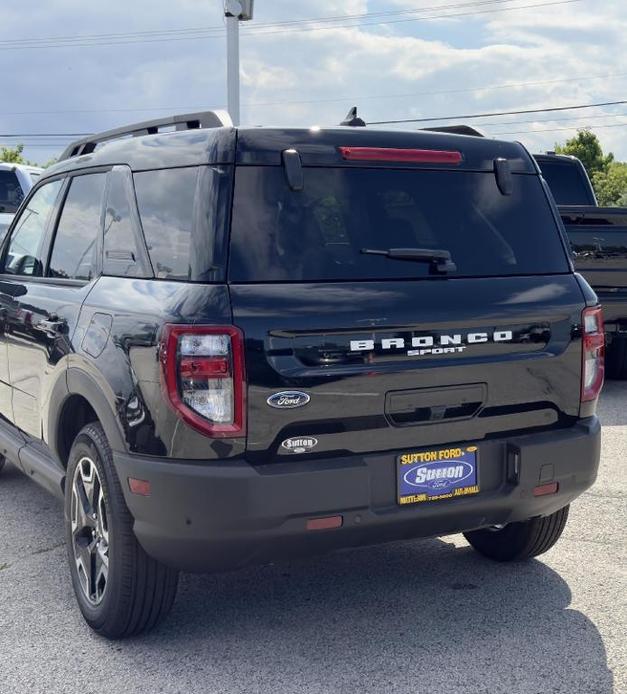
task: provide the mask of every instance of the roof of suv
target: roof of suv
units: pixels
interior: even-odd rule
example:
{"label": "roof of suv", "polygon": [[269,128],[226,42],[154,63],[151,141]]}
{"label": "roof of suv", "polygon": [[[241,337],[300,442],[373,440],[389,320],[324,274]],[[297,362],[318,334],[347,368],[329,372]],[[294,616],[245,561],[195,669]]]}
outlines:
{"label": "roof of suv", "polygon": [[0,162],[0,170],[8,170],[10,171],[15,170],[19,170],[31,174],[40,174],[43,170],[42,168],[29,165],[17,164],[9,162]]}
{"label": "roof of suv", "polygon": [[452,168],[479,171],[493,171],[495,159],[508,159],[513,173],[537,173],[536,165],[526,149],[519,143],[494,140],[462,135],[423,131],[382,130],[366,128],[336,127],[327,129],[317,128],[302,129],[261,127],[247,128],[218,127],[152,134],[110,141],[87,154],[67,158],[46,170],[45,177],[80,168],[117,165],[127,165],[134,170],[218,164],[281,165],[283,151],[296,148],[305,166],[364,166],[363,162],[345,161],[338,148],[341,146],[456,151],[462,153],[462,162]]}

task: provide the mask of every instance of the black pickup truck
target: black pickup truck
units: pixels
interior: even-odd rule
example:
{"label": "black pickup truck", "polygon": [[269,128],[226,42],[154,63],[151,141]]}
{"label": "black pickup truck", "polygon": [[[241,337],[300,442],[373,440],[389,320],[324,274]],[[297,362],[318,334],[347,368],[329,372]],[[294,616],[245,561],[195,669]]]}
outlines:
{"label": "black pickup truck", "polygon": [[571,243],[576,269],[582,273],[595,290],[604,307],[607,348],[606,368],[608,377],[627,379],[627,208],[604,208],[598,206],[595,194],[583,164],[574,157],[548,153],[535,156],[554,197]]}

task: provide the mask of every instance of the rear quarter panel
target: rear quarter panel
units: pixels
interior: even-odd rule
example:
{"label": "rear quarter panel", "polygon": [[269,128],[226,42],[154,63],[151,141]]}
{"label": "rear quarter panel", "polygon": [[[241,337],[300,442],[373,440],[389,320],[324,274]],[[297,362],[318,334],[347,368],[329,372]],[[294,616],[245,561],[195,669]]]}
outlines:
{"label": "rear quarter panel", "polygon": [[226,286],[125,278],[101,277],[83,306],[75,338],[76,351],[70,359],[69,368],[79,370],[88,375],[105,395],[123,433],[124,445],[129,452],[147,455],[187,459],[212,459],[239,455],[244,449],[244,439],[213,440],[196,432],[185,424],[171,409],[163,395],[159,357],[159,340],[164,323],[230,324],[232,318]]}

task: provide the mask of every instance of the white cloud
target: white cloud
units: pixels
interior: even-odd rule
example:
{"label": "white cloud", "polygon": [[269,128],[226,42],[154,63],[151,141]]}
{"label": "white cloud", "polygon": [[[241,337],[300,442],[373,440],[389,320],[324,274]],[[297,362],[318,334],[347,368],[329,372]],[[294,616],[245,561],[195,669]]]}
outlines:
{"label": "white cloud", "polygon": [[[416,0],[304,0],[296,5],[286,0],[257,2],[255,20],[241,30],[243,115],[250,122],[295,125],[336,124],[355,101],[366,118],[376,120],[540,108],[615,100],[627,92],[627,75],[595,79],[589,77],[627,72],[627,7],[624,0],[607,0],[452,18],[445,21],[413,22],[326,31],[291,31],[286,28],[262,38],[248,30],[265,23],[298,19],[415,8]],[[208,38],[201,41],[178,41],[109,47],[0,52],[3,92],[11,96],[0,103],[0,132],[91,131],[157,115],[158,111],[130,112],[121,109],[223,106],[225,99],[224,41]],[[58,0],[49,8],[37,0],[23,0],[1,10],[0,39],[25,37],[173,29],[222,25],[221,2],[138,0],[131,4],[117,0],[102,5],[75,0]],[[544,114],[487,120],[493,133],[570,128],[553,132],[512,135],[529,143],[533,149],[545,149],[573,134],[579,125],[596,125],[603,144],[627,160],[627,129],[599,127],[627,121],[627,117],[602,119],[598,115],[627,112],[627,107],[555,114],[553,122]],[[96,111],[91,113],[4,115],[9,111],[54,111],[58,110]],[[29,157],[46,158],[52,151],[30,149]],[[497,90],[494,86],[531,82],[540,83]],[[451,0],[428,0],[429,7],[453,4]],[[538,4],[542,0],[526,0],[517,4]],[[580,115],[582,120],[557,120]]]}

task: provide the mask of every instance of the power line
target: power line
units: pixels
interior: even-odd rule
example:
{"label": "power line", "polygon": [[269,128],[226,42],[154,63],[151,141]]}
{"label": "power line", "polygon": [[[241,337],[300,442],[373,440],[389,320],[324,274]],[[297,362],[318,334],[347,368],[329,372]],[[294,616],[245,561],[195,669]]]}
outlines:
{"label": "power line", "polygon": [[[508,135],[531,135],[538,133],[566,131],[570,131],[583,128],[587,126],[574,124],[568,127],[551,128],[547,129],[516,131],[489,133],[490,136],[498,137]],[[24,142],[19,142],[26,148],[39,148],[52,149],[65,147],[65,143],[59,142],[43,143],[39,141],[34,143]],[[623,123],[611,124],[606,124],[590,126],[591,130],[605,129],[610,128],[623,127],[627,128],[627,122]],[[16,143],[0,143],[0,147],[14,147]]]}
{"label": "power line", "polygon": [[[29,149],[32,148],[40,148],[53,149],[58,148],[60,149],[65,147],[65,144],[61,143],[43,143],[39,142],[35,143],[20,142],[20,144]],[[13,148],[17,145],[14,141],[13,143],[0,143],[0,147]]]}
{"label": "power line", "polygon": [[376,125],[414,123],[436,122],[446,120],[466,120],[487,117],[491,117],[537,113],[544,113],[583,109],[627,104],[627,100],[591,104],[570,106],[564,107],[555,107],[539,109],[532,109],[504,112],[486,113],[422,118],[389,120],[383,121],[371,121],[367,125]]}
{"label": "power line", "polygon": [[[452,13],[441,15],[394,20],[382,22],[373,22],[348,25],[344,25],[336,27],[322,27],[296,28],[291,31],[328,31],[337,29],[354,28],[358,28],[364,26],[373,26],[383,24],[387,25],[411,22],[436,20],[466,16],[507,12],[517,10],[539,8],[558,5],[563,5],[581,2],[585,0],[553,0],[551,1],[513,7],[495,8],[465,12]],[[245,33],[253,33],[257,35],[266,36],[274,34],[284,33],[285,30],[275,31],[255,31],[254,27],[244,29]],[[515,0],[502,0],[506,2],[510,2]]]}
{"label": "power line", "polygon": [[[507,83],[498,85],[442,90],[389,94],[349,96],[329,99],[314,99],[300,100],[292,99],[269,102],[244,102],[243,105],[248,107],[302,104],[358,102],[363,100],[401,98],[410,97],[470,93],[563,83],[600,80],[627,76],[627,72],[623,73],[608,73],[603,75],[585,76],[515,83]],[[166,111],[202,111],[207,105],[175,106],[138,108],[90,109],[43,110],[31,111],[13,111],[0,113],[0,116],[29,115],[57,115],[89,113],[120,113]]]}
{"label": "power line", "polygon": [[[537,133],[551,132],[566,131],[570,131],[576,129],[574,125],[570,127],[553,128],[549,129],[533,130],[497,133],[498,136],[505,135],[520,135],[524,134],[531,135]],[[622,123],[618,124],[592,126],[591,130],[612,128],[621,127],[627,128],[627,123]]]}
{"label": "power line", "polygon": [[582,116],[563,118],[550,118],[542,120],[535,119],[535,120],[512,121],[477,123],[475,127],[490,127],[497,126],[508,127],[514,125],[541,123],[549,123],[571,121],[585,121],[585,123],[594,120],[612,118],[627,117],[627,113],[613,114],[606,113],[589,116]]}
{"label": "power line", "polygon": [[5,133],[4,134],[0,134],[0,138],[14,138],[25,137],[23,138],[32,137],[38,138],[41,137],[54,137],[63,138],[84,137],[92,135],[93,133],[16,133],[9,134]]}
{"label": "power line", "polygon": [[[423,21],[439,20],[464,16],[470,16],[577,3],[585,0],[551,0],[553,1],[512,7],[493,7],[489,9],[468,11],[374,22],[362,22],[351,24],[338,24],[334,26],[286,26],[280,29],[267,30],[271,25],[251,27],[244,30],[247,35],[256,36],[265,36],[295,32],[312,31],[333,31],[339,29],[345,29]],[[24,50],[36,48],[95,47],[100,46],[125,45],[143,43],[157,43],[194,40],[221,39],[225,36],[221,33],[213,33],[207,30],[196,30],[193,35],[152,37],[107,41],[82,39],[75,41],[68,39],[49,41],[33,39],[29,40],[18,40],[24,45],[10,43],[11,39],[0,43],[0,50]],[[437,7],[432,9],[475,7],[497,3],[512,2],[517,0],[485,0],[481,2]],[[415,11],[428,11],[429,8]],[[271,26],[281,26],[277,23]],[[89,41],[83,44],[79,41]]]}
{"label": "power line", "polygon": [[[614,126],[627,125],[627,123],[590,125],[590,121],[601,119],[627,118],[627,113],[622,113],[618,114],[601,114],[594,116],[588,116],[584,118],[583,116],[564,118],[552,118],[541,120],[506,121],[502,122],[480,123],[476,127],[509,127],[514,125],[538,123],[538,124],[568,121],[579,121],[566,128],[556,128],[559,130],[563,129],[568,130],[589,127],[593,128],[606,127],[610,125]],[[61,141],[43,143],[40,141],[29,142],[28,140],[21,140],[19,144],[30,147],[41,146],[48,147],[65,146],[65,142]],[[510,134],[510,132],[489,130],[489,134],[497,136],[503,134]],[[10,144],[6,143],[1,146],[14,146],[16,143]],[[529,130],[520,132],[540,132],[542,131]]]}
{"label": "power line", "polygon": [[[558,107],[551,107],[540,109],[528,109],[504,112],[485,113],[450,116],[428,117],[424,118],[380,121],[371,121],[367,125],[378,125],[412,123],[437,122],[455,120],[465,120],[481,118],[538,113],[551,113],[627,104],[627,100],[621,100],[588,104]],[[34,138],[47,137],[65,138],[86,137],[94,133],[0,133],[0,138]],[[506,122],[494,124],[506,126],[511,123]],[[612,114],[606,114],[602,117],[612,117]]]}
{"label": "power line", "polygon": [[[176,29],[158,30],[147,30],[134,32],[49,36],[43,37],[12,39],[0,39],[0,45],[5,44],[62,42],[73,42],[88,40],[98,40],[148,37],[215,32],[223,33],[224,25],[215,25],[204,27],[189,27]],[[516,1],[514,0],[472,0],[471,2],[448,5],[441,5],[393,11],[368,12],[364,13],[298,19],[274,22],[255,23],[254,29],[268,29],[293,25],[316,24],[327,22],[339,22],[362,19],[413,14],[426,11],[496,4]]]}
{"label": "power line", "polygon": [[268,102],[250,102],[242,104],[248,107],[255,106],[270,106],[290,104],[313,104],[320,103],[357,102],[365,100],[400,98],[479,92],[552,84],[587,81],[627,76],[627,73],[610,73],[605,75],[591,76],[580,76],[576,77],[518,83],[508,83],[482,87],[462,88],[446,90],[435,90],[420,92],[399,93],[395,94],[350,96],[330,99],[291,100]]}

